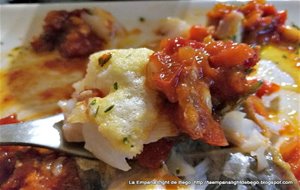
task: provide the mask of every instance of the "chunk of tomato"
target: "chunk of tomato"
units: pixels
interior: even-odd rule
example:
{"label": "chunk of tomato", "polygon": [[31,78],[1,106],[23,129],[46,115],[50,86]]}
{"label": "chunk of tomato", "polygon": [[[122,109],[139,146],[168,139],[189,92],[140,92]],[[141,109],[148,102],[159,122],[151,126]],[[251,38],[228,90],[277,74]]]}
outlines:
{"label": "chunk of tomato", "polygon": [[17,115],[16,114],[12,114],[8,116],[0,119],[0,125],[7,124],[19,123],[20,122],[17,118]]}
{"label": "chunk of tomato", "polygon": [[162,52],[157,52],[152,55],[151,54],[150,60],[147,66],[147,79],[151,87],[164,93],[170,102],[175,102],[177,101],[177,97],[175,91],[175,86],[177,85],[179,78],[178,78],[182,69],[183,65],[180,63],[174,61],[171,56],[166,54]]}
{"label": "chunk of tomato", "polygon": [[298,180],[300,183],[300,137],[298,136],[299,137],[295,137],[284,143],[282,145],[280,148],[280,151],[282,155],[284,161],[286,161],[291,167],[291,169],[295,176]]}
{"label": "chunk of tomato", "polygon": [[166,139],[160,139],[159,141],[144,145],[143,152],[137,156],[137,160],[139,164],[140,165],[144,167],[152,169],[156,169],[160,167],[164,161],[168,158],[170,152],[173,146],[173,141]]}
{"label": "chunk of tomato", "polygon": [[198,25],[194,25],[190,28],[189,35],[189,39],[199,41],[199,42],[203,41],[203,39],[209,35],[209,33],[206,27]]}
{"label": "chunk of tomato", "polygon": [[256,93],[256,96],[260,97],[260,98],[265,95],[269,95],[279,90],[280,90],[280,86],[277,84],[270,82],[268,82],[264,81],[261,87],[260,87]]}
{"label": "chunk of tomato", "polygon": [[246,44],[241,43],[241,44],[234,43],[230,41],[226,42],[220,41],[215,41],[217,42],[212,42],[208,44],[207,43],[206,49],[210,54],[211,55],[209,59],[210,63],[213,67],[223,67],[228,68],[240,65],[244,66],[249,67],[253,66],[257,61],[252,59],[256,59],[258,53]]}

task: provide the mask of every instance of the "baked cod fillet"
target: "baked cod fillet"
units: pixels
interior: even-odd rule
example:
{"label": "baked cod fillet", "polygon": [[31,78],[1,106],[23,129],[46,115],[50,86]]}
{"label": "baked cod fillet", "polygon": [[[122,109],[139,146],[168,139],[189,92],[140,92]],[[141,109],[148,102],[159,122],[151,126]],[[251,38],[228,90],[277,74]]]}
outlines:
{"label": "baked cod fillet", "polygon": [[63,128],[65,137],[68,141],[85,142],[85,148],[91,152],[98,158],[108,164],[116,168],[126,171],[131,168],[126,161],[126,157],[130,159],[142,152],[144,144],[156,141],[164,137],[177,136],[177,130],[165,113],[161,115],[159,106],[160,98],[157,93],[146,85],[145,72],[146,65],[153,51],[145,48],[139,49],[109,50],[96,53],[90,56],[90,61],[88,65],[87,73],[84,79],[74,84],[75,92],[71,100],[59,102],[65,114],[65,124]]}

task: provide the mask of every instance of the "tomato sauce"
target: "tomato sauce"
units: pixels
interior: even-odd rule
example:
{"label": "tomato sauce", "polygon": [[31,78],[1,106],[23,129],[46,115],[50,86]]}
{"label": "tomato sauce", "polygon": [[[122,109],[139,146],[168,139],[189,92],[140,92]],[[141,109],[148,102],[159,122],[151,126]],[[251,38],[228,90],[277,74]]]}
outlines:
{"label": "tomato sauce", "polygon": [[227,15],[233,11],[236,11],[243,14],[244,17],[242,25],[243,29],[243,37],[242,41],[248,44],[259,44],[276,43],[280,43],[286,39],[282,35],[281,29],[284,25],[287,18],[287,11],[278,11],[274,5],[268,4],[263,0],[254,0],[247,3],[241,6],[237,6],[224,4],[218,4],[212,9],[207,14],[209,26],[210,25],[217,27],[221,20]]}
{"label": "tomato sauce", "polygon": [[80,57],[84,57],[88,56],[92,53],[99,51],[103,48],[104,40],[98,36],[92,30],[91,26],[89,25],[81,18],[82,14],[89,14],[89,11],[86,9],[80,9],[69,12],[63,10],[59,11],[50,11],[44,19],[45,23],[43,27],[44,31],[40,36],[34,39],[31,43],[32,48],[37,52],[53,51],[53,50],[57,49],[62,56],[68,58]]}
{"label": "tomato sauce", "polygon": [[12,114],[8,116],[0,119],[0,125],[7,124],[19,123],[20,122],[17,118],[17,115],[16,114]]}
{"label": "tomato sauce", "polygon": [[213,111],[230,102],[236,102],[240,96],[248,94],[254,84],[246,80],[247,70],[254,66],[258,60],[258,50],[245,44],[238,44],[231,41],[217,41],[207,38],[202,42],[189,39],[177,38],[165,40],[161,44],[161,50],[153,54],[147,67],[147,80],[150,86],[165,95],[169,102],[177,104],[177,108],[173,111],[175,122],[179,127],[182,132],[186,133],[193,139],[199,139],[212,145],[225,146],[228,144],[219,123],[215,120]]}
{"label": "tomato sauce", "polygon": [[256,93],[256,96],[260,97],[260,98],[265,95],[269,95],[279,90],[280,90],[280,86],[277,84],[273,83],[269,83],[264,81],[262,85],[258,90]]}
{"label": "tomato sauce", "polygon": [[172,148],[174,143],[172,140],[166,139],[160,139],[159,141],[152,143],[144,145],[143,152],[137,156],[137,161],[141,166],[152,169],[156,169],[161,167],[163,162],[167,159]]}
{"label": "tomato sauce", "polygon": [[299,136],[291,139],[282,144],[281,148],[280,146],[280,151],[282,155],[284,161],[285,161],[290,164],[292,172],[293,172],[295,176],[298,180],[300,183],[300,138]]}
{"label": "tomato sauce", "polygon": [[[44,189],[51,189],[64,190],[66,189],[79,190],[83,189],[77,170],[76,164],[73,158],[50,150],[45,149],[21,146],[0,146],[0,190],[16,190],[21,189],[25,190]],[[0,124],[9,124],[18,122],[16,114],[14,114],[7,117],[0,119]]]}

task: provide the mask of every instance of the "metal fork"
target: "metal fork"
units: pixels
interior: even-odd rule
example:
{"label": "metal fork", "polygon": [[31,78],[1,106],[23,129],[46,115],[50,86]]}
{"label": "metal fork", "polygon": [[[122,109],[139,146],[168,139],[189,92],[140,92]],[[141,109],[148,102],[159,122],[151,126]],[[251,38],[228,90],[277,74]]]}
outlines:
{"label": "metal fork", "polygon": [[95,159],[93,155],[84,148],[83,143],[74,143],[66,142],[64,139],[62,130],[63,120],[64,119],[63,114],[59,114],[45,118],[21,123],[2,125],[0,125],[0,145],[22,145],[26,146],[27,145],[48,148],[72,154],[72,155],[86,158]]}

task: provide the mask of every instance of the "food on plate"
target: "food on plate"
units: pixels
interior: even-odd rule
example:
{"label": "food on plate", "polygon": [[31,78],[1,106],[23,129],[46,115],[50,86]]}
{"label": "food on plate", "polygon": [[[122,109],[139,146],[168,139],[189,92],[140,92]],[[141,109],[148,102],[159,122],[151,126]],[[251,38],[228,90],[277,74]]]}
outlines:
{"label": "food on plate", "polygon": [[[226,42],[212,40],[208,39],[204,42],[199,42],[192,40],[188,40],[181,38],[174,38],[162,42],[162,50],[155,53],[151,56],[150,61],[147,66],[148,79],[150,86],[164,94],[170,103],[177,103],[172,114],[177,118],[175,122],[183,132],[187,133],[192,139],[200,139],[212,145],[223,146],[229,145],[228,144],[218,122],[214,119],[213,115],[217,109],[227,103],[235,102],[239,96],[246,95],[250,90],[253,85],[248,83],[246,79],[246,71],[256,64],[257,60],[257,51],[244,44],[236,44],[230,41]],[[240,56],[231,56],[236,53]],[[227,78],[226,83],[223,78]]]}
{"label": "food on plate", "polygon": [[93,161],[47,150],[30,147],[0,147],[0,180],[1,189],[21,188],[28,189],[195,189],[299,189],[300,153],[299,149],[300,129],[299,51],[300,31],[295,25],[286,25],[287,11],[278,11],[274,5],[258,0],[240,4],[231,4],[217,3],[207,14],[207,24],[192,22],[185,18],[168,17],[154,23],[142,16],[139,20],[141,28],[127,28],[107,11],[96,8],[91,9],[83,8],[70,11],[56,10],[50,11],[44,19],[43,32],[30,39],[30,44],[17,48],[10,52],[11,63],[0,71],[1,83],[5,89],[0,94],[1,116],[9,116],[0,120],[0,124],[14,123],[60,112],[64,113],[65,119],[62,128],[65,139],[71,142],[83,142],[86,148],[100,160]]}
{"label": "food on plate", "polygon": [[66,139],[70,141],[84,141],[86,148],[90,151],[98,158],[116,168],[127,171],[131,167],[126,163],[125,157],[131,159],[142,152],[144,144],[156,141],[164,137],[177,136],[177,130],[175,126],[165,114],[161,111],[158,93],[146,86],[146,66],[153,51],[141,48],[142,49],[113,50],[109,50],[94,54],[90,56],[90,60],[85,78],[74,85],[75,89],[74,99],[69,100],[60,104],[66,116],[63,128]]}
{"label": "food on plate", "polygon": [[111,39],[126,32],[118,23],[111,14],[101,9],[78,9],[68,12],[63,10],[59,11],[52,11],[48,13],[44,20],[43,33],[31,41],[31,45],[34,51],[39,52],[51,51],[57,49],[62,56],[67,58],[82,57],[88,56],[92,53],[100,50],[104,48],[106,44],[110,43]]}
{"label": "food on plate", "polygon": [[[25,146],[1,146],[0,149],[0,186],[2,190],[11,189],[48,189],[66,189],[71,186],[75,189],[82,189],[82,183],[80,180],[76,167],[76,162],[70,157],[50,150]],[[15,115],[11,115],[7,117],[0,119],[0,124],[6,124],[19,123]]]}
{"label": "food on plate", "polygon": [[287,18],[287,11],[278,11],[275,6],[264,2],[265,1],[257,0],[255,1],[251,1],[243,5],[239,6],[232,5],[226,4],[217,4],[213,9],[208,12],[208,24],[212,25],[216,28],[214,36],[219,39],[232,39],[245,42],[249,44],[257,44],[280,43],[289,42],[289,45],[297,46],[297,43],[299,43],[299,32],[295,27],[285,26],[285,22]]}

